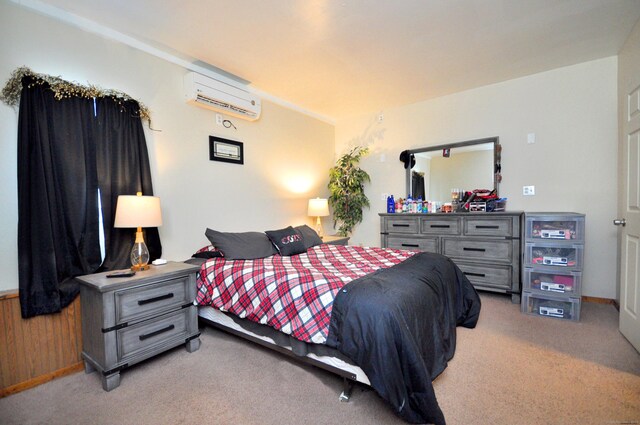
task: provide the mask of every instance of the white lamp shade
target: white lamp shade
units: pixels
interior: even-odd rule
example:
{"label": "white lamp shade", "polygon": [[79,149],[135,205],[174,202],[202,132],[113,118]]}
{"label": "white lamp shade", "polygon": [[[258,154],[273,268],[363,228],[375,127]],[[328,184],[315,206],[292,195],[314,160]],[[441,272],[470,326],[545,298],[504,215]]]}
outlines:
{"label": "white lamp shade", "polygon": [[115,218],[114,227],[118,228],[157,227],[162,225],[162,217],[160,203],[160,198],[152,196],[120,195],[118,198]]}
{"label": "white lamp shade", "polygon": [[310,199],[308,205],[308,216],[318,217],[329,216],[328,199],[316,198],[314,199]]}

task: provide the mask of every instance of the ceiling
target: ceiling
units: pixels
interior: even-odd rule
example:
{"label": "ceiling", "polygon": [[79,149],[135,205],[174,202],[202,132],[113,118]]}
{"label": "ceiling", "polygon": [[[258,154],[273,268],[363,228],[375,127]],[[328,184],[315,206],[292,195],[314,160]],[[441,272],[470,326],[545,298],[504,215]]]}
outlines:
{"label": "ceiling", "polygon": [[411,103],[577,63],[616,55],[640,16],[640,0],[267,0],[31,0],[87,19],[170,52],[214,66],[250,83],[252,87],[331,120]]}

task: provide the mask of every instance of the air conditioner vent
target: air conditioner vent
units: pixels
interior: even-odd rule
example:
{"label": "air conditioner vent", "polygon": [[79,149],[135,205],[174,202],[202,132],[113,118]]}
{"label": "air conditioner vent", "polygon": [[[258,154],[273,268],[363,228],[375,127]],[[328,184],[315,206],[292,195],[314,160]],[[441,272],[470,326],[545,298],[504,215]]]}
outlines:
{"label": "air conditioner vent", "polygon": [[193,72],[186,75],[184,79],[185,91],[185,95],[187,102],[209,109],[213,110],[237,117],[249,120],[255,120],[259,118],[261,110],[261,103],[259,98],[240,86],[235,86]]}

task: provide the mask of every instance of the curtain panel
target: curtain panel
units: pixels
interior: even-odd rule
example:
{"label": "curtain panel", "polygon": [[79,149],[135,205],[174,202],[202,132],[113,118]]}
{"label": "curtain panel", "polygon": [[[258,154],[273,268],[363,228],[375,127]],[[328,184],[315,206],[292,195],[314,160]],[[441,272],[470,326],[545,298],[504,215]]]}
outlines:
{"label": "curtain panel", "polygon": [[[48,84],[31,76],[25,76],[22,80],[18,125],[18,233],[19,291],[22,318],[57,312],[72,302],[79,292],[79,287],[73,277],[98,271],[129,267],[129,253],[135,237],[132,229],[113,229],[117,197],[121,194],[134,194],[140,190],[146,195],[153,195],[150,175],[148,155],[137,102],[108,97],[93,99],[82,97],[67,97],[56,99]],[[161,246],[157,229],[146,229],[148,246],[152,259],[161,256]],[[106,247],[106,257],[103,264],[100,252],[98,190],[100,188]]]}

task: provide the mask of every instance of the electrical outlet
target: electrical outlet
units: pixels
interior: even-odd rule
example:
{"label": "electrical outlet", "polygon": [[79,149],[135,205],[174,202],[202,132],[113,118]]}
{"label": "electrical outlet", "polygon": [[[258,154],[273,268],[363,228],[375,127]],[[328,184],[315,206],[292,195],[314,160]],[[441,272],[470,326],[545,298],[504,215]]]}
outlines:
{"label": "electrical outlet", "polygon": [[535,186],[531,185],[532,186],[523,186],[523,195],[526,196],[531,196],[535,195]]}
{"label": "electrical outlet", "polygon": [[386,201],[389,195],[385,193],[382,193],[381,195],[381,199],[382,201]]}
{"label": "electrical outlet", "polygon": [[224,125],[223,124],[223,116],[221,114],[217,114],[216,112],[216,124],[220,126]]}

